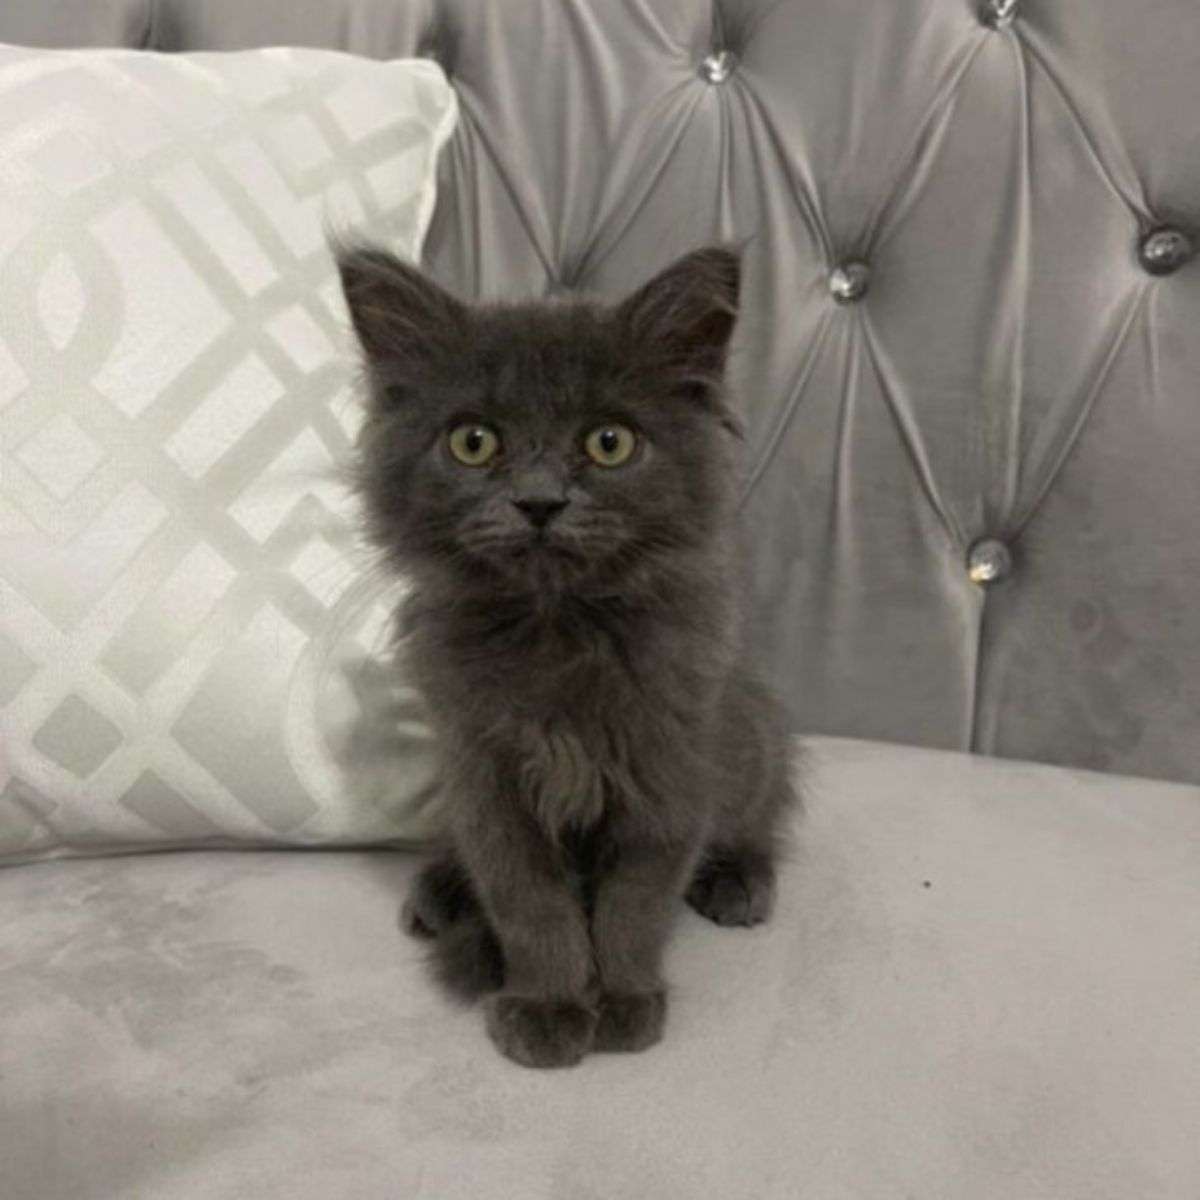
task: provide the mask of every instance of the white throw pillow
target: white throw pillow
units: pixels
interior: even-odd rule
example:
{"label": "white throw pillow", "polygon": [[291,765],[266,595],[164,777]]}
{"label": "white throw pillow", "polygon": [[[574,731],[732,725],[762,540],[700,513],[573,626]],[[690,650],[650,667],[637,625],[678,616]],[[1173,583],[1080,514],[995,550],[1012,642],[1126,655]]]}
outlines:
{"label": "white throw pillow", "polygon": [[436,158],[456,123],[456,97],[430,61],[373,62],[338,53],[291,49],[171,56],[122,51],[0,51],[0,860],[169,845],[371,843],[424,837],[431,821],[432,751],[415,695],[382,666],[388,601],[354,535],[354,510],[340,476],[357,422],[354,346],[324,234],[353,231],[417,259],[434,204]]}

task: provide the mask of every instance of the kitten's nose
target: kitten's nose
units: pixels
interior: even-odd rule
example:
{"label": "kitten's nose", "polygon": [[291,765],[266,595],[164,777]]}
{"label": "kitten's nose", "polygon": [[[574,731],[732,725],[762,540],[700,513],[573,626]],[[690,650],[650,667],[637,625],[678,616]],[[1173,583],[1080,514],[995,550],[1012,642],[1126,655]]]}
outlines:
{"label": "kitten's nose", "polygon": [[512,500],[513,505],[518,509],[535,528],[539,529],[543,528],[566,507],[568,502],[564,499],[545,497],[528,497]]}

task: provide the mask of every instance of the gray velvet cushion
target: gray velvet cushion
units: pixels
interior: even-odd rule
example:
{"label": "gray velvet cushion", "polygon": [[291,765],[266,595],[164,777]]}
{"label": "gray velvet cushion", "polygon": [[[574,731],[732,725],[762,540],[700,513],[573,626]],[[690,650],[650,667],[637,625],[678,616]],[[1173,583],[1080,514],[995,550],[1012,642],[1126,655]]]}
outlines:
{"label": "gray velvet cushion", "polygon": [[[747,285],[733,371],[748,423],[747,549],[759,647],[805,729],[890,738],[1200,781],[1200,535],[1200,338],[1200,266],[1179,239],[1172,273],[1153,275],[1138,261],[1140,240],[1161,225],[1200,235],[1200,10],[1192,0],[1023,0],[568,0],[159,0],[143,29],[129,0],[95,0],[78,37],[94,37],[106,12],[113,35],[180,50],[310,41],[382,56],[434,52],[454,76],[464,109],[429,245],[435,271],[468,294],[539,294],[586,289],[613,296],[686,247],[714,238],[746,239]],[[0,37],[69,37],[66,7],[22,0],[0,12]],[[969,550],[981,539],[997,539],[1010,550],[1010,575],[985,587],[968,577]],[[854,260],[870,268],[866,293],[843,305],[830,292],[838,267]]]}
{"label": "gray velvet cushion", "polygon": [[667,965],[674,1001],[665,1042],[640,1057],[592,1057],[571,1072],[531,1073],[497,1056],[476,1013],[446,1005],[421,969],[422,948],[399,934],[396,909],[415,864],[397,854],[202,852],[17,867],[0,872],[0,1188],[5,1200],[684,1200],[721,1195],[736,1200],[1133,1200],[1191,1200],[1200,1194],[1200,1008],[1200,792],[1192,788],[831,740],[816,746],[812,811],[783,873],[777,917],[760,931],[722,930],[684,914]]}

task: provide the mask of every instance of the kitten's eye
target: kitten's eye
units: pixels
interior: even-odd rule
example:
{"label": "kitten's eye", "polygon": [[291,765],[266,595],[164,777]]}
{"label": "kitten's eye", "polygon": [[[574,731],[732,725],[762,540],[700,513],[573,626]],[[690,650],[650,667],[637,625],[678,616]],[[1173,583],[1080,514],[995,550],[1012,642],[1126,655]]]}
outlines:
{"label": "kitten's eye", "polygon": [[471,467],[482,467],[491,462],[499,452],[500,442],[498,435],[491,429],[484,425],[468,423],[456,427],[450,432],[448,442],[450,450],[454,458],[463,465]]}
{"label": "kitten's eye", "polygon": [[584,448],[589,458],[596,464],[603,467],[616,467],[624,464],[630,459],[637,447],[637,435],[625,425],[612,424],[598,427],[589,433],[585,439]]}

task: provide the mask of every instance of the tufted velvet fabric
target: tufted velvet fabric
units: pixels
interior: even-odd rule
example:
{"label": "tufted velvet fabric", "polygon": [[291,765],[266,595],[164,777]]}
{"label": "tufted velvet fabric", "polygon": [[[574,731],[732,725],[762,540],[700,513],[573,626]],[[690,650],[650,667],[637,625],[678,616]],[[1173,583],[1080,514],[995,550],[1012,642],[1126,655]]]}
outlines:
{"label": "tufted velvet fabric", "polygon": [[171,50],[232,48],[283,42],[333,46],[376,56],[434,54],[460,89],[463,125],[444,161],[443,192],[428,251],[433,271],[468,295],[620,292],[685,248],[717,237],[746,243],[746,299],[733,368],[748,427],[745,508],[758,644],[805,730],[911,741],[1200,782],[1200,259],[1200,8],[1182,0],[605,0],[5,0],[0,39],[65,44],[123,43]]}

